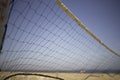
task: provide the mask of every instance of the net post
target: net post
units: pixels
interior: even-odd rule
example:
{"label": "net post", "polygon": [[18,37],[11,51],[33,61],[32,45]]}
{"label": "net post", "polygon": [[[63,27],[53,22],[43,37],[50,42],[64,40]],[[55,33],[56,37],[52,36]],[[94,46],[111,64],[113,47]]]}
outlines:
{"label": "net post", "polygon": [[0,54],[2,49],[5,36],[7,26],[6,22],[7,24],[7,18],[8,12],[9,4],[11,0],[1,0],[0,3]]}

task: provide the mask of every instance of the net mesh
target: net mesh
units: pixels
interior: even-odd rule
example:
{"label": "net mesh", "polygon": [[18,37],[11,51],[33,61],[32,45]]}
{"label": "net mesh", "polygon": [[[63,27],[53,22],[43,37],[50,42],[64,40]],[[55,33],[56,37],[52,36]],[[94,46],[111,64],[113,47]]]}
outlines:
{"label": "net mesh", "polygon": [[14,3],[7,25],[8,25],[6,34],[3,47],[2,49],[2,53],[0,55],[0,67],[2,71],[33,71],[62,72],[83,72],[110,71],[116,71],[120,70],[120,58],[111,53],[98,43],[82,29],[61,10],[55,2],[55,0],[15,0]]}

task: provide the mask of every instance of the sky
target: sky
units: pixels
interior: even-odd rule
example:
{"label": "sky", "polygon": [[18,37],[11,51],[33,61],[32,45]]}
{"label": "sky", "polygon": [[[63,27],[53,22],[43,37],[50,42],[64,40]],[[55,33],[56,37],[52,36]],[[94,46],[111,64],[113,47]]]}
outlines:
{"label": "sky", "polygon": [[[91,72],[102,71],[120,71],[120,58],[117,56],[113,54],[106,49],[97,42],[89,35],[74,22],[55,2],[55,0],[15,0],[14,3],[8,22],[8,25],[2,50],[2,52],[0,55],[0,69],[4,71],[49,71],[72,72],[86,72],[93,71]],[[120,46],[119,41],[120,41],[119,28],[119,24],[120,18],[119,13],[119,2],[116,1],[118,0],[109,0],[109,2],[105,0],[95,0],[91,1],[85,0],[61,0],[87,27],[88,28],[99,38],[114,50],[118,52],[119,54],[120,50]]]}
{"label": "sky", "polygon": [[120,42],[119,44],[120,38],[120,0],[62,0],[63,3],[78,17],[83,23],[85,25],[99,38],[105,43],[112,48],[117,52],[120,53]]}

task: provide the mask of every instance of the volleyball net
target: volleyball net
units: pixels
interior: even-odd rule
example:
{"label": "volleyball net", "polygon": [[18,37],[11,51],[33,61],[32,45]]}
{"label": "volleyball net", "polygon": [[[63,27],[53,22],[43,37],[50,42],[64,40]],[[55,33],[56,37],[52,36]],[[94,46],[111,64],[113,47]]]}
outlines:
{"label": "volleyball net", "polygon": [[3,45],[0,56],[0,67],[1,71],[33,71],[54,72],[111,72],[115,71],[119,72],[120,68],[120,58],[114,54],[113,53],[113,52],[109,50],[98,42],[90,35],[83,29],[79,27],[79,24],[75,24],[77,23],[69,17],[57,4],[54,0],[15,0],[12,3],[13,6],[10,12],[11,12],[7,23],[7,28]]}

